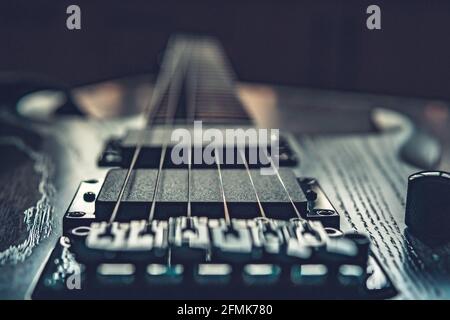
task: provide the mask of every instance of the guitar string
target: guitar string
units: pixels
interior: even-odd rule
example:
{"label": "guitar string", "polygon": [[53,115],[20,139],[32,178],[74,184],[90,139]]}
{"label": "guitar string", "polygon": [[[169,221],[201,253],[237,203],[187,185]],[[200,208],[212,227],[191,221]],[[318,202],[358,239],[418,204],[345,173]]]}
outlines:
{"label": "guitar string", "polygon": [[[189,70],[187,77],[189,79],[188,83],[189,87],[189,95],[187,107],[187,116],[186,123],[189,124],[195,122],[196,104],[196,95],[198,88],[198,63],[196,59],[197,42],[195,42],[191,49],[190,59],[191,63],[190,65],[192,69]],[[192,215],[191,192],[192,168],[192,150],[193,146],[191,140],[188,150],[188,170],[187,174],[188,186],[187,195],[188,199],[187,204],[187,211],[186,216],[190,219]]]}
{"label": "guitar string", "polygon": [[[198,85],[200,70],[198,64],[202,54],[204,54],[203,50],[205,45],[203,41],[200,40],[196,42],[196,53],[193,57],[192,62],[192,66],[193,71],[190,75],[191,90],[190,103],[189,105],[190,113],[189,112],[190,117],[188,120],[193,121],[194,119],[196,110],[198,105],[197,102]],[[229,212],[226,200],[223,186],[223,182],[220,165],[220,159],[218,159],[218,153],[216,148],[214,151],[216,162],[218,169],[219,178],[222,196],[224,207],[224,211],[225,219],[228,225],[230,223]],[[187,216],[191,217],[192,212],[191,207],[191,159],[192,153],[190,148],[189,156],[188,173],[188,207]]]}
{"label": "guitar string", "polygon": [[[217,147],[214,149],[215,161],[218,172],[219,179],[219,183],[224,211],[224,218],[227,225],[231,225],[231,221],[229,209],[226,198],[226,195],[224,190],[224,186],[221,167],[221,160],[219,156],[218,148]],[[266,218],[265,212],[260,200],[252,178],[250,172],[247,162],[245,158],[245,153],[244,155],[244,163],[252,185],[258,204],[260,211],[262,217]]]}
{"label": "guitar string", "polygon": [[265,153],[269,160],[271,164],[271,166],[275,171],[279,181],[281,184],[285,192],[288,197],[291,204],[297,216],[298,221],[303,224],[304,228],[306,228],[307,232],[315,236],[320,240],[323,245],[324,241],[322,237],[318,232],[311,228],[307,220],[308,219],[303,218],[295,205],[295,204],[280,174],[278,169],[275,165],[271,156],[270,154],[270,157],[267,151],[265,151]]}
{"label": "guitar string", "polygon": [[[223,208],[224,214],[224,219],[227,225],[230,226],[231,224],[231,218],[230,211],[228,205],[224,188],[223,178],[222,173],[220,153],[217,147],[215,147],[214,151],[215,161],[217,169],[219,180],[219,186],[222,199]],[[216,67],[223,72],[230,71],[223,63]],[[210,44],[206,44],[210,50],[212,50],[217,54],[215,55],[220,55],[221,53],[217,51],[217,47],[215,46],[210,47],[212,46]]]}
{"label": "guitar string", "polygon": [[256,200],[257,198],[257,203],[259,207],[260,214],[263,218],[267,218],[265,211],[262,205],[256,188],[250,171],[246,158],[245,152],[241,149],[240,151],[240,155],[244,163],[245,168],[250,180],[253,190],[255,194]]}
{"label": "guitar string", "polygon": [[[191,215],[191,211],[190,190],[190,183],[191,176],[190,178],[191,168],[191,146],[189,146],[188,151],[189,149],[188,170],[188,197],[187,212],[187,216],[189,219]],[[170,269],[172,265],[172,252],[170,247],[169,246],[167,257],[167,265]],[[192,119],[195,117],[195,109],[194,111],[190,110],[191,111],[187,112],[187,116],[190,115]],[[191,43],[190,54],[190,56],[188,60],[190,60],[193,54],[194,48]],[[192,99],[192,91],[191,83],[189,89],[190,99]],[[188,66],[187,68],[188,63],[186,61],[186,72],[188,75]],[[190,107],[191,100],[189,100],[188,107]],[[185,122],[188,122],[188,118],[187,121]]]}
{"label": "guitar string", "polygon": [[[176,50],[173,43],[169,43],[168,48],[168,54],[164,59],[161,65],[162,75],[157,78],[151,97],[143,112],[144,120],[145,121],[144,128],[149,128],[154,120],[154,117],[162,107],[161,103],[164,96],[164,93],[169,85],[174,74],[180,58],[179,51]],[[138,159],[141,152],[145,137],[144,130],[141,130],[138,137],[136,146],[128,169],[124,180],[121,186],[118,197],[112,212],[108,225],[114,222],[118,213],[124,194],[125,190]]]}
{"label": "guitar string", "polygon": [[[224,188],[222,173],[221,166],[221,160],[219,157],[218,147],[217,149],[217,146],[214,150],[215,162],[217,167],[219,180],[219,184],[222,200],[224,212],[224,218],[227,225],[230,225],[231,223],[230,215],[225,193]],[[204,43],[200,41],[198,45],[199,49],[200,48],[196,62],[198,63],[198,59],[204,54],[203,50],[202,50],[205,44]],[[197,106],[197,104],[195,98],[195,94],[194,97],[192,101],[194,110]],[[198,75],[200,71],[199,70],[198,65],[196,69],[197,76],[196,81],[196,85],[198,85]]]}
{"label": "guitar string", "polygon": [[[303,221],[304,219],[301,215],[292,198],[280,174],[278,169],[275,165],[271,156],[270,157],[266,150],[265,152],[266,156],[269,160],[271,164],[271,168],[275,171],[276,175],[286,194],[299,220]],[[261,215],[265,218],[267,218],[263,207],[260,200],[253,180],[249,168],[245,155],[245,154],[241,149],[241,158],[242,158],[252,185],[255,195],[257,199],[258,207],[259,205]]]}
{"label": "guitar string", "polygon": [[[186,53],[183,53],[181,60],[181,69],[177,76],[176,81],[171,83],[171,89],[176,90],[176,95],[171,92],[169,93],[168,98],[167,109],[164,126],[167,131],[169,127],[173,129],[173,124],[175,117],[178,104],[180,97],[180,93],[182,85],[182,80],[187,68],[187,64]],[[153,220],[155,212],[156,206],[156,197],[159,190],[159,186],[162,174],[161,174],[165,160],[169,142],[168,137],[165,141],[161,151],[158,169],[156,178],[155,187],[153,191],[151,208],[150,208],[148,220],[149,224]]]}
{"label": "guitar string", "polygon": [[279,172],[279,170],[277,166],[276,167],[273,161],[272,156],[268,154],[267,150],[266,150],[264,151],[266,156],[269,160],[271,165],[271,168],[275,171],[276,175],[286,194],[299,220],[304,220],[294,202]]}
{"label": "guitar string", "polygon": [[[198,65],[202,55],[204,54],[203,50],[204,42],[199,40],[196,43],[192,60],[192,71],[189,75],[190,81],[190,98],[188,106],[189,108],[189,112],[187,122],[189,123],[194,120],[197,107],[197,97],[198,85],[200,70]],[[218,171],[221,193],[223,201],[224,211],[224,215],[227,225],[231,224],[230,218],[229,211],[223,186],[223,180],[221,171],[220,160],[217,148],[214,150],[215,160]],[[188,202],[187,217],[191,217],[192,213],[191,204],[191,157],[192,155],[191,148],[189,148],[188,178]]]}
{"label": "guitar string", "polygon": [[225,193],[221,169],[221,160],[220,160],[218,151],[217,146],[214,151],[215,157],[215,161],[217,166],[219,179],[220,184],[219,184],[221,191],[223,205],[224,211],[224,218],[227,225],[231,225],[231,221],[227,202]]}
{"label": "guitar string", "polygon": [[[215,161],[217,169],[219,181],[219,186],[222,199],[223,208],[224,214],[224,219],[227,226],[231,226],[231,218],[229,209],[228,205],[224,188],[223,178],[222,174],[221,161],[219,150],[217,146],[216,146],[214,150]],[[223,148],[223,144],[221,147]]]}

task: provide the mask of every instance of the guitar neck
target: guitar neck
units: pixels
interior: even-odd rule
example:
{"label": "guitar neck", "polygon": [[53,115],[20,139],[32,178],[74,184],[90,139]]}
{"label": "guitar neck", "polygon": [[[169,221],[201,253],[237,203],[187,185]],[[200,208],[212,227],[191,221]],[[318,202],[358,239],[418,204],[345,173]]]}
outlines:
{"label": "guitar neck", "polygon": [[[181,54],[184,65],[173,78],[172,81],[180,81],[177,77],[181,77],[181,88],[178,98],[178,103],[174,119],[176,123],[190,123],[194,120],[200,120],[206,123],[237,123],[248,124],[252,122],[250,117],[236,93],[235,86],[235,76],[230,64],[225,55],[222,46],[216,41],[209,38],[195,38],[177,37],[170,46],[168,50],[182,50]],[[169,90],[167,90],[155,117],[155,123],[165,123]]]}

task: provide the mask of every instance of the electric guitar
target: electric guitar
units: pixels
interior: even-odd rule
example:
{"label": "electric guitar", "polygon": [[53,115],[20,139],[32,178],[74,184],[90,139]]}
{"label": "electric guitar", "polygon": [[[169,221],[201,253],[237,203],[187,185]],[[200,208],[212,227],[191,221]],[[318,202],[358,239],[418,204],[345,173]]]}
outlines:
{"label": "electric guitar", "polygon": [[[23,237],[0,253],[3,268],[0,293],[6,297],[70,299],[79,298],[219,299],[228,298],[275,299],[346,298],[353,299],[448,298],[448,254],[442,230],[432,229],[440,246],[430,245],[408,231],[435,228],[421,220],[421,181],[434,182],[424,175],[409,180],[411,191],[406,201],[407,178],[420,169],[399,159],[399,153],[408,154],[407,144],[415,133],[414,125],[405,117],[393,111],[378,109],[371,119],[360,119],[375,124],[370,132],[330,135],[295,133],[281,125],[279,118],[301,119],[289,101],[269,110],[263,108],[273,96],[260,91],[254,104],[238,94],[234,74],[219,43],[211,38],[175,36],[168,43],[158,76],[149,90],[144,80],[140,91],[128,83],[104,85],[99,91],[84,88],[84,105],[106,104],[122,93],[120,109],[130,112],[135,108],[140,113],[107,120],[63,114],[52,121],[31,121],[27,129],[19,115],[2,117],[9,126],[21,128],[22,137],[5,136],[1,145],[33,161],[33,168],[22,167],[20,180],[29,187],[38,185],[38,198],[25,213]],[[407,221],[405,225],[405,205],[411,203]],[[130,87],[134,88],[135,98],[127,96]],[[436,151],[431,145],[428,154],[430,158]],[[95,110],[107,114],[115,110]]]}

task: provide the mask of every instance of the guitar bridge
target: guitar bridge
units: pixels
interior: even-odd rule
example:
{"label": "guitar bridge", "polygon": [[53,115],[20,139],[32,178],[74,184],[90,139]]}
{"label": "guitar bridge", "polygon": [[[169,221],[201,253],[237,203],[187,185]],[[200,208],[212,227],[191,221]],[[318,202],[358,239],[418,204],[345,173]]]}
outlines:
{"label": "guitar bridge", "polygon": [[[214,214],[208,215],[198,214],[193,206],[191,217],[180,215],[168,215],[175,206],[162,206],[157,208],[166,212],[167,216],[158,213],[153,220],[143,219],[141,214],[149,210],[149,200],[125,197],[121,220],[110,223],[102,200],[118,197],[111,188],[121,175],[121,169],[111,170],[103,183],[96,181],[82,182],[64,218],[64,234],[48,259],[32,294],[32,298],[137,298],[176,299],[249,298],[256,299],[273,297],[290,299],[307,298],[350,298],[367,299],[392,297],[396,292],[388,277],[370,251],[370,241],[364,235],[339,231],[339,215],[331,204],[316,180],[309,178],[296,179],[292,174],[290,187],[302,216],[279,214],[286,208],[282,201],[262,201],[271,217],[259,217],[249,214],[245,206],[230,211],[231,220]],[[152,174],[151,169],[141,169],[137,173],[146,170],[144,176],[135,178],[134,183],[139,187],[139,179],[148,179]],[[70,283],[75,278],[79,279],[80,289],[70,289]],[[139,220],[134,218],[139,206],[132,201],[143,202]],[[140,196],[148,193],[133,191]],[[206,176],[205,169],[199,169]],[[273,189],[270,194],[278,194]],[[233,216],[238,211],[242,215]]]}

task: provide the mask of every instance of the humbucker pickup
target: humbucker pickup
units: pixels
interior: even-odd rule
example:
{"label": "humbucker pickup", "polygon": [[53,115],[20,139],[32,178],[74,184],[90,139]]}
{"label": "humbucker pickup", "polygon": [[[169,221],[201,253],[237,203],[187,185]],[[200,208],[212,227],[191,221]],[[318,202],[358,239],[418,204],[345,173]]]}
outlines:
{"label": "humbucker pickup", "polygon": [[[186,130],[186,134],[193,137],[198,135],[192,127],[175,126],[174,128],[165,128],[161,126],[151,129],[143,129],[129,130],[124,137],[109,140],[104,149],[98,161],[99,166],[106,167],[120,167],[125,168],[129,167],[135,149],[140,139],[144,141],[142,148],[141,154],[134,168],[158,168],[161,153],[163,146],[167,145],[167,154],[170,155],[177,143],[170,140],[171,133],[178,129]],[[262,146],[260,141],[256,141],[245,136],[245,130],[252,127],[244,128],[240,127],[235,130],[242,130],[241,134],[245,138],[241,140],[232,135],[232,141],[224,142],[208,142],[202,141],[198,144],[192,144],[192,154],[195,155],[196,151],[203,153],[208,145],[212,149],[217,148],[221,149],[222,159],[229,159],[222,164],[223,168],[243,168],[242,163],[238,163],[239,154],[238,149],[245,150],[247,158],[250,150],[259,155],[255,162],[249,161],[249,167],[258,168],[264,166],[269,166],[267,155],[262,151],[272,152],[273,139],[277,139],[278,150],[272,154],[272,157],[277,157],[280,166],[292,167],[298,164],[299,160],[289,145],[288,141],[283,135],[269,136],[270,131],[266,132],[268,144]],[[164,168],[185,168],[186,164],[174,164],[170,156],[166,156],[164,164]],[[216,163],[206,164],[203,157],[198,162],[193,159],[193,168],[201,168],[216,167]],[[214,126],[214,130],[218,130],[224,137],[227,137],[226,130],[234,130],[228,125],[227,129]]]}

